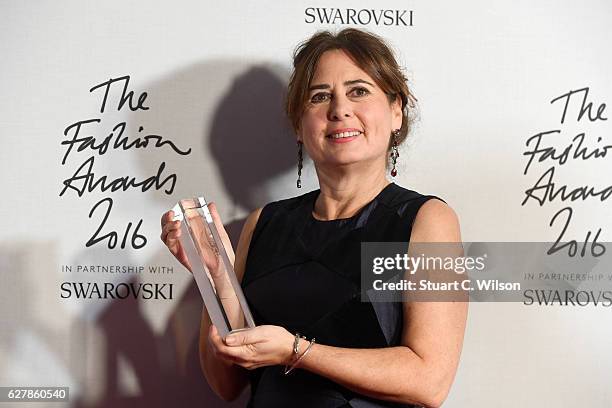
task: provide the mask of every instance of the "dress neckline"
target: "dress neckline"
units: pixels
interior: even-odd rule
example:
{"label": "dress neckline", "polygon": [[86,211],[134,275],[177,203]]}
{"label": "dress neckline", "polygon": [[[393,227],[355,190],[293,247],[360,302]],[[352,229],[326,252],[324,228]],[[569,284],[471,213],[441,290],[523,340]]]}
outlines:
{"label": "dress neckline", "polygon": [[389,190],[391,186],[396,184],[394,182],[390,182],[370,201],[363,206],[353,215],[349,217],[344,218],[340,218],[329,220],[320,220],[314,216],[314,208],[316,200],[320,194],[320,189],[315,190],[312,196],[313,198],[310,202],[308,206],[308,212],[309,218],[313,221],[317,223],[324,224],[331,224],[341,222],[345,222],[353,219],[357,217],[368,207],[375,201],[381,197],[385,191]]}

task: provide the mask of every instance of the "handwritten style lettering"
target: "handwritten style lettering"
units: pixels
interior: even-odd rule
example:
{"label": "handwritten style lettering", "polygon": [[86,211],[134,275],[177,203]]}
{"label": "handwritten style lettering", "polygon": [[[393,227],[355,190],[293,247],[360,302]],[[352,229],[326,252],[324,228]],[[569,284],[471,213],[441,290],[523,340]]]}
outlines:
{"label": "handwritten style lettering", "polygon": [[145,192],[152,188],[159,190],[163,188],[167,184],[171,184],[163,191],[167,194],[172,194],[177,181],[177,174],[172,174],[162,179],[166,163],[162,162],[159,167],[156,175],[149,177],[144,180],[137,181],[135,177],[120,177],[110,181],[106,175],[100,176],[97,180],[93,170],[95,157],[91,156],[77,169],[73,176],[63,181],[64,187],[59,195],[63,196],[68,189],[75,191],[80,198],[85,193],[91,193],[97,189],[101,192],[112,191],[110,192],[122,191],[126,191],[131,188],[136,189],[140,188],[141,192]]}
{"label": "handwritten style lettering", "polygon": [[[522,203],[524,206],[529,199],[535,199],[541,207],[548,202],[552,202],[558,199],[562,202],[568,201],[586,200],[590,198],[598,198],[602,202],[608,199],[612,194],[612,185],[605,187],[604,189],[598,190],[591,186],[585,185],[570,190],[567,185],[556,186],[554,180],[555,167],[550,167],[538,180],[534,186],[525,191],[525,197]],[[535,193],[544,192],[539,196]]]}
{"label": "handwritten style lettering", "polygon": [[[97,117],[75,121],[64,129],[63,134],[65,138],[60,144],[65,149],[60,164],[65,165],[72,154],[86,152],[91,154],[76,170],[72,176],[62,181],[62,188],[58,196],[67,196],[69,191],[74,192],[79,199],[86,194],[105,193],[119,193],[134,189],[144,193],[152,189],[162,191],[168,195],[172,194],[178,181],[177,174],[166,171],[166,160],[159,164],[156,174],[142,179],[132,176],[122,176],[114,178],[94,171],[96,157],[102,157],[111,150],[126,151],[131,149],[166,148],[168,152],[183,156],[191,154],[191,148],[185,149],[180,148],[170,139],[157,134],[144,134],[144,126],[139,125],[137,131],[128,136],[129,128],[127,121],[116,123],[110,132],[100,138],[94,134],[104,123],[104,114],[109,111],[120,111],[126,107],[131,111],[148,111],[151,107],[146,104],[148,93],[144,92],[137,93],[130,89],[130,75],[110,79],[95,85],[89,89],[90,93],[98,92],[102,94],[100,108],[101,117]],[[86,247],[105,244],[110,249],[142,249],[148,241],[147,237],[140,233],[143,219],[134,222],[130,221],[124,228],[107,231],[106,225],[114,205],[113,197],[108,196],[99,200],[90,210],[89,219],[93,218],[95,214],[103,212],[103,217],[96,230],[85,243]]]}
{"label": "handwritten style lettering", "polygon": [[[561,130],[550,130],[552,131],[541,132],[532,136],[527,140],[526,145],[528,147],[532,144],[534,145],[532,149],[524,152],[523,156],[530,156],[525,168],[523,174],[526,175],[534,159],[537,157],[538,164],[547,160],[556,161],[559,165],[564,165],[569,159],[578,160],[584,160],[605,158],[609,152],[612,152],[612,145],[605,145],[593,148],[583,146],[585,139],[585,134],[581,133],[575,136],[570,144],[561,149],[558,149],[552,146],[542,147],[542,140],[545,135],[561,134]],[[597,137],[597,143],[602,142],[602,137]]]}
{"label": "handwritten style lettering", "polygon": [[567,111],[571,101],[573,96],[582,94],[582,99],[580,108],[578,111],[576,122],[580,122],[584,115],[587,114],[587,118],[592,122],[599,120],[605,121],[607,118],[602,116],[607,106],[604,102],[597,107],[597,110],[594,116],[592,116],[593,102],[588,101],[589,87],[585,87],[577,90],[571,90],[551,100],[551,104],[565,99],[565,103],[560,123],[563,124],[565,120]]}
{"label": "handwritten style lettering", "polygon": [[[602,143],[604,137],[598,136],[596,140],[596,145],[592,142],[588,142],[586,134],[582,132],[573,137],[570,143],[560,147],[555,145],[562,133],[562,129],[555,129],[536,133],[528,138],[526,144],[527,150],[522,153],[528,158],[522,174],[527,175],[532,165],[547,162],[554,162],[553,166],[549,167],[539,178],[533,186],[525,190],[522,206],[533,200],[537,202],[540,207],[555,202],[574,202],[592,199],[602,202],[607,201],[612,195],[612,184],[602,188],[597,188],[587,184],[572,188],[555,180],[556,165],[561,166],[571,163],[577,163],[599,159],[605,159],[612,150],[612,145]],[[549,224],[551,228],[562,214],[566,214],[566,219],[561,232],[547,253],[553,254],[561,250],[566,250],[569,257],[590,255],[594,257],[602,256],[606,251],[606,247],[598,241],[602,232],[602,227],[587,231],[582,245],[573,238],[565,243],[561,241],[567,239],[566,234],[575,211],[571,206],[566,206],[554,214]],[[567,118],[575,118],[575,122],[579,123],[585,118],[591,123],[599,123],[607,121],[605,103],[594,104],[589,98],[590,87],[585,87],[569,91],[552,99],[551,104],[559,102],[564,104],[559,123],[564,124]],[[588,250],[590,242],[590,253]]]}
{"label": "handwritten style lettering", "polygon": [[[116,149],[128,150],[132,148],[141,149],[150,147],[159,148],[167,145],[176,153],[180,155],[187,155],[191,153],[191,148],[186,150],[182,150],[173,142],[164,138],[163,136],[153,134],[147,135],[130,140],[128,136],[124,136],[126,126],[126,122],[120,122],[113,128],[111,133],[98,143],[96,138],[90,135],[81,137],[80,136],[82,126],[93,123],[100,123],[102,119],[96,118],[78,121],[70,125],[65,129],[64,134],[66,137],[72,130],[72,138],[61,142],[61,145],[67,146],[66,151],[62,159],[62,164],[65,164],[74,146],[77,145],[77,152],[81,152],[87,149],[97,151],[99,155],[103,155],[107,152],[109,148]],[[144,127],[139,127],[139,133],[143,131]]]}
{"label": "handwritten style lettering", "polygon": [[134,106],[134,91],[128,91],[130,75],[117,78],[112,78],[107,81],[103,82],[92,87],[89,91],[92,92],[98,89],[104,89],[104,97],[103,97],[100,109],[100,114],[105,112],[106,105],[110,90],[113,84],[123,84],[121,96],[116,106],[116,110],[120,111],[127,102],[130,111],[147,110],[150,108],[143,105],[147,97],[147,93],[143,92],[139,95],[136,103]]}

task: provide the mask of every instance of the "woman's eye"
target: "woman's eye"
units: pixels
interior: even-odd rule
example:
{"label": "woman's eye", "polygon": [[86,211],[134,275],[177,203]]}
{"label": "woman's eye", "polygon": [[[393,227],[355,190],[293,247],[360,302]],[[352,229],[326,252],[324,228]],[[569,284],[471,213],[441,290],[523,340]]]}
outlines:
{"label": "woman's eye", "polygon": [[[318,103],[323,102],[332,97],[330,93],[317,93],[311,97],[311,103]],[[367,89],[362,87],[357,87],[359,88],[354,88],[349,91],[349,94],[352,94],[359,97],[368,95],[371,92]]]}
{"label": "woman's eye", "polygon": [[324,101],[328,95],[329,94],[323,93],[317,93],[311,98],[311,102],[316,103]]}
{"label": "woman's eye", "polygon": [[369,92],[366,88],[364,88],[358,87],[360,88],[355,88],[351,91],[354,93],[358,96],[364,96],[370,93]]}

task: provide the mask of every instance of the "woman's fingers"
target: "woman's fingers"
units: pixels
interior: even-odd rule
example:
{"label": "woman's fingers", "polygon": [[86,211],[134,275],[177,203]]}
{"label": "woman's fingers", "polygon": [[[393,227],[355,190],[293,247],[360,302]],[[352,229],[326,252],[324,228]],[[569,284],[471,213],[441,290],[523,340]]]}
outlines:
{"label": "woman's fingers", "polygon": [[262,326],[252,328],[227,335],[223,342],[228,345],[235,346],[258,343],[266,340],[265,336],[262,336]]}
{"label": "woman's fingers", "polygon": [[177,221],[179,224],[170,226],[167,231],[167,240],[174,240],[178,239],[181,235],[180,221]]}
{"label": "woman's fingers", "polygon": [[165,224],[171,221],[174,217],[174,212],[171,210],[163,214],[161,218],[161,227],[163,228]]}
{"label": "woman's fingers", "polygon": [[211,328],[209,332],[209,339],[216,356],[223,360],[230,361],[247,369],[251,370],[260,367],[277,364],[282,364],[290,360],[293,352],[292,348],[293,336],[282,327],[265,325],[230,334],[223,339],[218,333],[215,328]]}
{"label": "woman's fingers", "polygon": [[173,221],[174,216],[174,212],[171,210],[162,215],[161,220],[161,229],[160,238],[179,262],[181,262],[191,273],[192,269],[186,253],[180,242],[181,232],[181,221]]}
{"label": "woman's fingers", "polygon": [[160,237],[162,241],[168,245],[168,239],[176,240],[180,235],[180,221],[169,221],[163,225],[162,230]]}
{"label": "woman's fingers", "polygon": [[214,324],[211,324],[209,328],[209,333],[208,333],[210,341],[211,340],[215,339],[218,337],[220,340],[220,336],[216,327]]}
{"label": "woman's fingers", "polygon": [[208,339],[212,349],[213,353],[216,357],[221,359],[232,363],[236,361],[236,357],[229,353],[231,349],[223,343],[223,339],[219,334],[215,326],[211,324],[209,330],[209,334]]}
{"label": "woman's fingers", "polygon": [[217,226],[217,230],[222,240],[227,253],[232,263],[234,263],[235,257],[234,251],[230,240],[226,230],[217,210],[215,202],[209,202],[208,206],[215,225]]}

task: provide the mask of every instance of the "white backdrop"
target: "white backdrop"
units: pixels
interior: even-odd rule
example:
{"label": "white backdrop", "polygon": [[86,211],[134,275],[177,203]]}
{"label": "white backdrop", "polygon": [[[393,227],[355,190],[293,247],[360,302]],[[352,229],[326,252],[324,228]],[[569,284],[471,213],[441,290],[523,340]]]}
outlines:
{"label": "white backdrop", "polygon": [[[390,41],[407,73],[419,102],[420,120],[401,153],[397,182],[405,187],[444,198],[459,213],[464,241],[553,241],[560,235],[561,222],[549,227],[552,216],[569,203],[557,199],[540,206],[534,198],[522,205],[526,192],[554,164],[557,185],[607,187],[610,183],[610,158],[533,163],[525,176],[527,141],[534,134],[559,128],[560,134],[543,136],[542,145],[564,150],[577,134],[584,132],[584,145],[593,148],[611,144],[610,108],[598,108],[612,97],[610,40],[612,7],[605,1],[503,1],[424,2],[338,0],[334,1],[182,2],[178,3],[50,1],[0,3],[1,63],[0,169],[3,197],[0,213],[0,386],[69,385],[72,406],[154,406],[167,398],[179,405],[227,406],[212,395],[198,369],[197,341],[200,300],[189,275],[171,258],[159,240],[159,217],[180,198],[204,191],[217,205],[234,238],[245,215],[257,205],[317,188],[311,162],[306,165],[304,189],[295,190],[295,143],[281,109],[294,46],[319,29],[343,29],[345,21],[320,22],[320,13],[391,9],[413,25],[349,24],[375,32]],[[471,306],[461,365],[446,407],[577,406],[606,407],[612,399],[609,383],[612,360],[608,348],[612,332],[611,308],[482,303]],[[103,154],[74,145],[66,159],[65,129],[76,122],[96,118],[101,122],[83,125],[80,137],[94,136],[99,144],[122,121],[129,140],[155,134],[190,154],[180,155],[168,144],[128,150],[110,148]],[[160,180],[175,176],[175,185],[142,190],[77,192],[69,188],[60,196],[65,182],[93,155],[95,177],[146,179],[156,175],[164,162]],[[61,289],[65,283],[158,283],[166,297],[172,284],[172,299],[77,299],[75,293]],[[592,199],[572,201],[573,217],[564,239],[583,240],[587,232],[603,228],[598,241],[610,241],[612,214],[607,200]],[[94,85],[129,75],[129,91],[134,91],[133,106],[144,91],[146,110],[117,109],[123,82],[111,85],[104,113],[100,112],[104,89],[89,91]],[[117,248],[108,248],[108,240],[85,247],[104,217],[108,201],[103,201],[89,218],[92,207],[109,196],[114,204],[98,237],[117,230]],[[79,265],[119,265],[144,266],[141,275],[75,271]],[[587,87],[592,109],[577,120],[584,92],[571,96],[563,124],[564,99],[551,103],[555,97]],[[147,243],[140,250],[132,247],[133,232],[141,219],[135,244]],[[149,267],[165,268],[166,273],[150,273]],[[125,249],[119,248],[129,223]],[[71,186],[82,186],[85,180],[76,178]]]}

